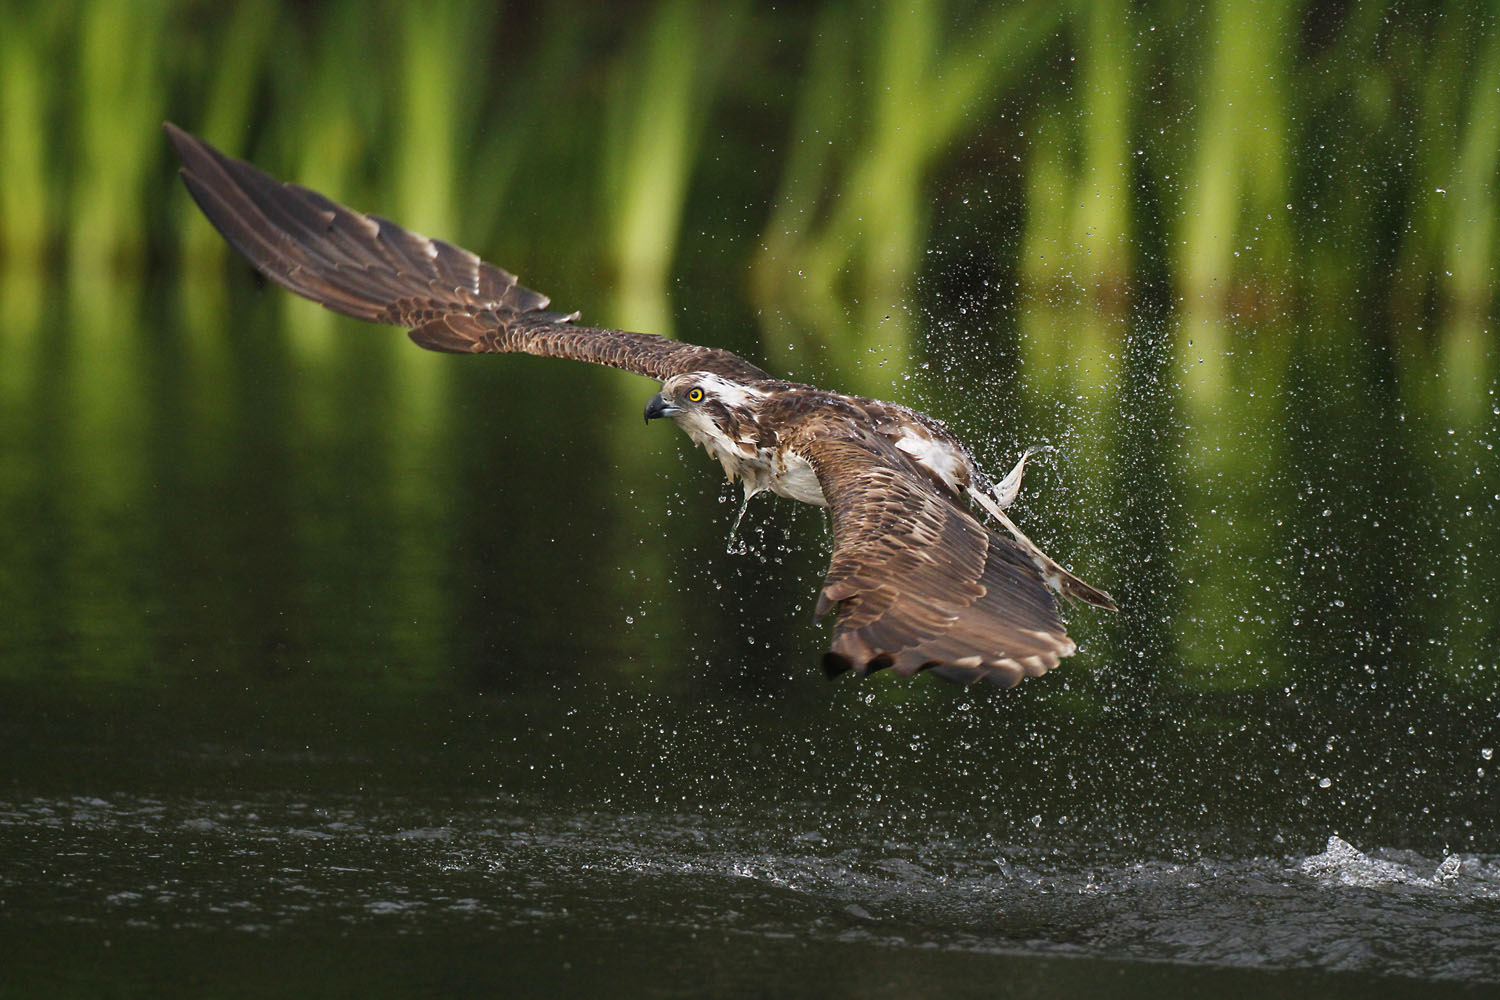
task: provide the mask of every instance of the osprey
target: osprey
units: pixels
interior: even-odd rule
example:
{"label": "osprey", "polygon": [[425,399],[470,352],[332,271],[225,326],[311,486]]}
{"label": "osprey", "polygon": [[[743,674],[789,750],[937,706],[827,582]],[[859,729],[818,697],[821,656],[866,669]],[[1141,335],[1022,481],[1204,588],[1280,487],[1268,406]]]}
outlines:
{"label": "osprey", "polygon": [[[1077,649],[1060,621],[1053,592],[1114,611],[1112,598],[1063,569],[1022,533],[1005,513],[1018,491],[1028,454],[998,483],[984,473],[961,442],[936,419],[906,407],[782,380],[728,351],[696,346],[655,335],[578,326],[576,314],[550,310],[548,297],[519,285],[517,277],[456,246],[409,232],[380,217],[358,213],[300,186],[284,184],[168,123],[164,127],[183,163],[182,178],[195,201],[224,238],[269,279],[340,314],[408,328],[410,338],[422,348],[449,353],[521,353],[586,361],[630,371],[662,383],[645,408],[645,419],[670,418],[752,495],[765,490],[831,510],[834,537],[831,564],[816,604],[819,618],[836,609],[834,636],[823,663],[831,676],[852,669],[861,675],[887,667],[904,676],[928,669],[946,680],[967,684],[983,679],[1004,688],[1048,671]],[[1009,534],[989,531],[971,511],[971,501]]]}

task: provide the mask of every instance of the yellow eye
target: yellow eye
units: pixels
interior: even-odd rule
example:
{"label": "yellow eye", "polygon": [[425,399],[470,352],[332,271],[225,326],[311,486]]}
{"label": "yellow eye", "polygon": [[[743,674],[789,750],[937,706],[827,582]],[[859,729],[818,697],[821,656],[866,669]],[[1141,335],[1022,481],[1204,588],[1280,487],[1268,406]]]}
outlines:
{"label": "yellow eye", "polygon": [[704,398],[704,394],[701,388],[695,387],[688,392],[687,397],[688,401],[695,403],[701,402]]}

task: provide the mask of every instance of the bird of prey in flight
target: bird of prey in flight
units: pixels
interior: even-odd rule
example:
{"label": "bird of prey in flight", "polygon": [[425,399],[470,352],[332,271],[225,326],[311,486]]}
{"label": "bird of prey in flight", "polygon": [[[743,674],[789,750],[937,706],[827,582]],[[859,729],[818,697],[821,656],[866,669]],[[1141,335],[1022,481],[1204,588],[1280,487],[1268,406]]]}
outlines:
{"label": "bird of prey in flight", "polygon": [[[726,350],[696,346],[654,335],[576,325],[577,314],[549,309],[549,297],[521,286],[514,275],[457,246],[420,236],[377,216],[360,214],[299,185],[285,184],[168,123],[165,130],[181,159],[183,181],[201,209],[226,240],[271,280],[340,314],[408,328],[410,338],[422,348],[449,353],[521,353],[586,361],[626,370],[662,383],[645,407],[645,419],[670,418],[752,495],[764,490],[831,509],[834,552],[816,605],[819,617],[836,610],[833,639],[823,661],[830,675],[892,668],[901,676],[927,670],[947,680],[967,684],[983,679],[1004,688],[1047,671],[1076,650],[1059,617],[1054,593],[1114,611],[1112,598],[1063,569],[1022,533],[1005,513],[1019,489],[1026,456],[998,483],[983,472],[963,444],[941,422],[911,408],[781,380]],[[1006,534],[989,530],[971,508],[971,501]]]}

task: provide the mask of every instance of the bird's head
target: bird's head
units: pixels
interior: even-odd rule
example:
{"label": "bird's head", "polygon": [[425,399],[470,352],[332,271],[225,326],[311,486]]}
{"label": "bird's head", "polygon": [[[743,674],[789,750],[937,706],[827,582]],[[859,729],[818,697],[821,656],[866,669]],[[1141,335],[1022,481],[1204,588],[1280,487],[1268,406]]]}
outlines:
{"label": "bird's head", "polygon": [[767,394],[762,390],[709,372],[693,372],[676,375],[665,381],[660,391],[647,402],[644,414],[647,421],[660,417],[671,417],[695,442],[712,446],[740,439],[744,426],[753,423],[760,402]]}
{"label": "bird's head", "polygon": [[701,418],[721,422],[719,418],[731,411],[753,412],[766,392],[709,372],[692,372],[673,376],[664,382],[661,390],[647,402],[644,415],[647,421],[661,417],[677,418],[681,422],[696,415]]}

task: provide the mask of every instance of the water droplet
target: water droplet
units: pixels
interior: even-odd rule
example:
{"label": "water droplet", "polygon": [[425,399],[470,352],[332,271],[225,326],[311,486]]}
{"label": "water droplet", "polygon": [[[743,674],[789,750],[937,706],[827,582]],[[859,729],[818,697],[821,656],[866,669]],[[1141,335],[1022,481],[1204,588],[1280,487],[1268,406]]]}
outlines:
{"label": "water droplet", "polygon": [[1494,752],[1493,748],[1486,747],[1481,749],[1481,755],[1484,760],[1493,760]]}
{"label": "water droplet", "polygon": [[1319,780],[1318,784],[1320,788],[1325,789],[1331,787],[1332,782],[1330,778],[1324,777]]}

